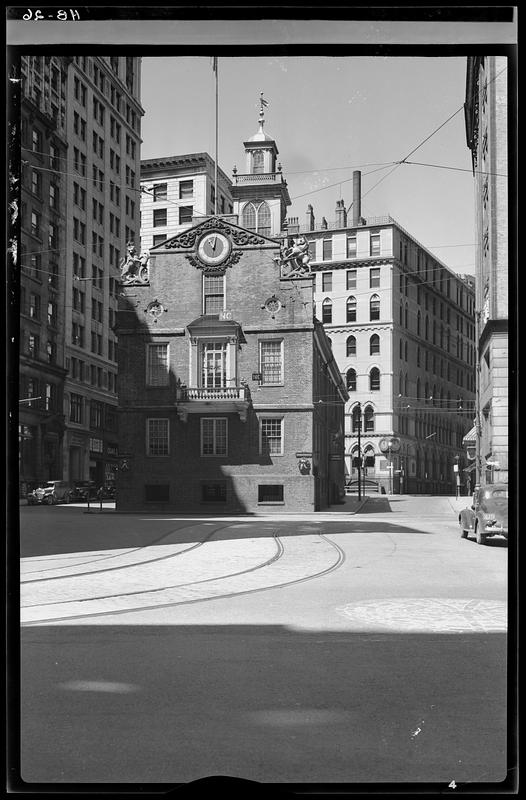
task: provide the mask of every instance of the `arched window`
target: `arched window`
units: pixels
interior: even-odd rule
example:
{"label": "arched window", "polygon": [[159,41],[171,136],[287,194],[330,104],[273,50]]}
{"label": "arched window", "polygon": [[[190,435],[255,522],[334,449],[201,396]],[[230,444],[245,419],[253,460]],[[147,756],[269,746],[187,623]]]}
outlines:
{"label": "arched window", "polygon": [[322,304],[322,323],[332,323],[332,301],[326,297]]}
{"label": "arched window", "polygon": [[426,315],[425,322],[425,337],[427,341],[429,337],[429,319]]}
{"label": "arched window", "polygon": [[403,383],[403,374],[401,370],[400,369],[399,376],[399,395],[401,396],[403,393],[404,386]]}
{"label": "arched window", "polygon": [[380,373],[379,368],[373,367],[369,374],[369,387],[370,391],[380,391]]}
{"label": "arched window", "polygon": [[420,309],[417,314],[417,334],[420,335],[421,333],[421,314]]}
{"label": "arched window", "polygon": [[378,334],[373,334],[370,338],[370,355],[379,354],[380,352],[380,338]]}
{"label": "arched window", "polygon": [[404,311],[404,324],[405,328],[408,328],[408,306],[406,303]]}
{"label": "arched window", "polygon": [[364,408],[364,431],[367,432],[374,431],[374,411],[372,406],[369,405]]}
{"label": "arched window", "polygon": [[258,208],[257,231],[263,235],[270,236],[271,230],[271,214],[269,206],[266,202],[262,202]]}
{"label": "arched window", "polygon": [[246,229],[256,231],[256,213],[254,205],[251,203],[247,203],[243,209],[242,218],[242,226]]}
{"label": "arched window", "polygon": [[408,395],[408,377],[406,372],[404,379],[404,393],[407,398]]}
{"label": "arched window", "polygon": [[399,321],[401,327],[403,324],[403,306],[401,301],[400,300],[399,313]]}
{"label": "arched window", "polygon": [[352,432],[356,432],[361,429],[361,409],[358,404],[352,411]]}
{"label": "arched window", "polygon": [[356,356],[356,338],[352,335],[347,338],[346,343],[346,353],[347,357]]}
{"label": "arched window", "polygon": [[255,150],[253,153],[253,173],[258,174],[263,173],[264,169],[264,154],[262,150]]}
{"label": "arched window", "polygon": [[347,298],[346,309],[346,318],[347,322],[352,322],[356,321],[356,299],[353,295]]}
{"label": "arched window", "polygon": [[370,301],[370,320],[380,320],[380,297],[376,294],[371,296]]}
{"label": "arched window", "polygon": [[427,402],[429,399],[430,394],[429,391],[429,385],[426,381],[424,389],[424,400]]}
{"label": "arched window", "polygon": [[346,374],[346,386],[348,391],[356,391],[357,380],[356,377],[356,371],[350,367]]}
{"label": "arched window", "polygon": [[416,395],[417,399],[420,399],[421,385],[420,378],[417,378],[416,385]]}

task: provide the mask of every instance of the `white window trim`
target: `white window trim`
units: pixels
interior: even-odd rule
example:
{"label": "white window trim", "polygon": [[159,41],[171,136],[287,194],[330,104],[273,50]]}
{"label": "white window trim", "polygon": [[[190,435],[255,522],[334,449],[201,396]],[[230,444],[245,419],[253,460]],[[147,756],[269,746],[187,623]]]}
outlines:
{"label": "white window trim", "polygon": [[[146,440],[146,458],[166,458],[170,457],[170,422],[169,418],[163,417],[147,417],[146,420],[146,428],[145,432]],[[149,452],[150,446],[150,421],[167,421],[167,442],[168,446],[166,455],[154,455]]]}
{"label": "white window trim", "polygon": [[261,382],[262,386],[270,387],[277,386],[284,386],[285,367],[284,356],[284,339],[268,338],[259,339],[259,371],[263,379],[263,370],[262,347],[263,343],[274,342],[280,342],[281,369],[281,381],[273,383],[269,382]]}
{"label": "white window trim", "polygon": [[[201,306],[203,315],[206,313],[205,306],[205,279],[207,276],[203,273],[202,281],[201,285],[202,297],[202,302]],[[215,276],[222,278],[223,288],[223,293],[222,291],[223,299],[223,306],[222,310],[225,311],[226,309],[226,275],[224,274],[221,276]]]}
{"label": "white window trim", "polygon": [[[284,425],[284,416],[275,414],[266,414],[259,418],[259,455],[268,455],[271,457],[280,457],[284,455],[285,426]],[[269,453],[263,449],[263,444],[262,427],[263,421],[268,419],[278,419],[281,423],[281,449],[279,453]]]}
{"label": "white window trim", "polygon": [[[149,387],[158,388],[169,386],[170,356],[170,347],[169,343],[163,341],[159,342],[152,341],[147,344],[146,345],[145,374],[145,385]],[[160,346],[161,345],[166,345],[167,349],[167,358],[166,381],[165,383],[149,383],[150,361],[150,347]]]}
{"label": "white window trim", "polygon": [[[219,458],[228,456],[228,417],[202,417],[200,420],[200,455],[204,458]],[[224,453],[203,453],[203,429],[205,420],[208,421],[213,420],[214,422],[213,442],[215,451],[217,445],[216,438],[216,428],[215,421],[221,420],[225,420],[225,438],[226,448]]]}

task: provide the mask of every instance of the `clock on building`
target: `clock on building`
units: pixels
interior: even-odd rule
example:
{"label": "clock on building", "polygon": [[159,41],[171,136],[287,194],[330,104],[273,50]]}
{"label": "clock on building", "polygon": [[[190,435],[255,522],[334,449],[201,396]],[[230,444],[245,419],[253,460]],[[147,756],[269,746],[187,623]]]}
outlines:
{"label": "clock on building", "polygon": [[221,233],[217,232],[210,232],[201,237],[197,245],[197,253],[198,257],[204,264],[214,266],[218,265],[227,259],[230,254],[232,248],[232,244],[228,237]]}

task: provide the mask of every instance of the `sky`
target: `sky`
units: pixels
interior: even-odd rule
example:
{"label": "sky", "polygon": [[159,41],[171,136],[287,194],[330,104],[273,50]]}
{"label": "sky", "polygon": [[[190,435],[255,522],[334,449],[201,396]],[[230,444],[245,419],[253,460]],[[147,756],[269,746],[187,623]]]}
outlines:
{"label": "sky", "polygon": [[[362,171],[362,217],[390,216],[455,272],[475,273],[474,186],[470,152],[466,145],[463,108],[465,92],[466,61],[465,57],[348,57],[304,56],[286,57],[269,55],[258,57],[221,57],[218,66],[219,125],[218,132],[218,165],[230,178],[235,164],[240,172],[245,172],[244,142],[257,132],[260,91],[269,104],[265,111],[265,131],[275,139],[292,203],[286,214],[304,221],[308,203],[313,206],[316,222],[334,222],[336,203],[341,197],[348,208],[352,201],[352,171]],[[141,159],[205,152],[215,157],[215,82],[210,56],[168,57],[143,57],[141,99],[143,107]],[[393,164],[416,150],[407,160],[438,166],[399,165],[393,172]]]}

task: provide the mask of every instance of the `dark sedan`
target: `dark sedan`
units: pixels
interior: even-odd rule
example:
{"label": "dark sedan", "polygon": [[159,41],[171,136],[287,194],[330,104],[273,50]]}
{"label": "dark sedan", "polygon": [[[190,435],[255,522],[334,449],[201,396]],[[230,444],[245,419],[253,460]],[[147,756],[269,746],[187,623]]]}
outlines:
{"label": "dark sedan", "polygon": [[479,487],[474,492],[472,505],[462,510],[459,515],[459,524],[462,538],[467,538],[470,533],[474,533],[477,543],[484,544],[487,538],[498,535],[508,538],[508,484],[492,484]]}

